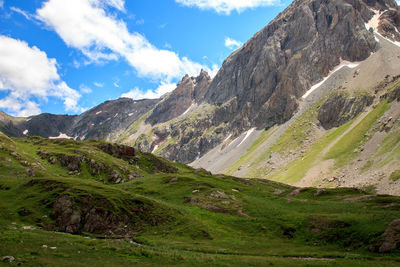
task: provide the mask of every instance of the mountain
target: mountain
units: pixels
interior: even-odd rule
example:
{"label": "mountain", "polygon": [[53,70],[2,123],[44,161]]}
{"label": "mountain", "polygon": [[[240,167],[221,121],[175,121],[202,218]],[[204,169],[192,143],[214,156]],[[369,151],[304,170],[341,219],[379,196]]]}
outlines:
{"label": "mountain", "polygon": [[1,261],[18,265],[99,266],[141,265],[158,266],[182,266],[237,265],[263,266],[267,263],[279,266],[302,266],[315,262],[319,265],[397,266],[400,254],[400,220],[400,198],[386,195],[374,195],[355,189],[302,189],[274,182],[258,179],[245,179],[222,175],[215,176],[204,170],[195,169],[141,152],[131,147],[100,141],[78,141],[63,139],[52,140],[38,137],[10,138],[0,133],[0,249]]}
{"label": "mountain", "polygon": [[[204,70],[196,77],[184,76],[175,90],[161,99],[135,101],[128,99],[109,101],[78,116],[58,116],[47,114],[26,118],[13,118],[5,115],[1,116],[1,126],[4,132],[12,136],[37,135],[46,137],[69,136],[76,139],[101,139],[133,146],[145,152],[151,152],[168,159],[201,167],[216,173],[232,174],[243,177],[266,178],[300,186],[311,185],[321,187],[352,186],[374,189],[381,193],[400,194],[400,183],[390,177],[397,171],[400,160],[397,155],[399,130],[397,98],[389,96],[398,89],[400,69],[400,9],[393,0],[296,0],[264,28],[225,60],[216,76],[212,80]],[[391,126],[382,131],[378,131],[385,123]]]}
{"label": "mountain", "polygon": [[26,118],[15,118],[2,112],[0,114],[0,128],[5,133],[11,136],[19,137],[28,136],[38,136],[54,138],[59,137],[68,137],[81,140],[86,139],[93,139],[112,140],[119,136],[129,126],[150,110],[160,99],[144,100],[135,101],[128,98],[121,98],[119,99],[105,102],[85,112],[78,116],[43,114]]}

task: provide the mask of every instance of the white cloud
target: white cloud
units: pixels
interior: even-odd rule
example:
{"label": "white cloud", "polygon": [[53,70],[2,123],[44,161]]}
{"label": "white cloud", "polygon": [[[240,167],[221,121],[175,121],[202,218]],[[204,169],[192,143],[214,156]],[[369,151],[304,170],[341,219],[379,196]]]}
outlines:
{"label": "white cloud", "polygon": [[217,64],[213,64],[211,69],[207,71],[209,72],[208,73],[211,79],[213,79],[216,75],[218,72],[220,68]]}
{"label": "white cloud", "polygon": [[121,11],[125,11],[125,6],[124,8],[125,2],[124,0],[105,0],[104,3],[106,3],[106,4],[115,8]]}
{"label": "white cloud", "polygon": [[34,46],[30,47],[26,42],[14,39],[6,36],[0,35],[0,90],[9,94],[4,98],[0,100],[0,108],[6,109],[20,116],[26,116],[40,113],[39,104],[32,99],[46,100],[49,97],[54,97],[64,101],[65,109],[67,111],[79,112],[81,108],[77,104],[81,96],[78,92],[70,88],[66,83],[62,81],[57,71],[57,63],[55,59],[48,58],[46,53]]}
{"label": "white cloud", "polygon": [[93,82],[93,86],[94,84],[95,86],[100,88],[104,87],[104,84],[99,82]]}
{"label": "white cloud", "polygon": [[80,88],[80,92],[85,94],[89,94],[92,93],[93,90],[88,86],[84,84],[81,84],[79,88]]}
{"label": "white cloud", "polygon": [[3,8],[4,6],[4,0],[0,0],[0,8]]}
{"label": "white cloud", "polygon": [[19,9],[21,8],[13,7],[14,6],[10,7],[10,11],[11,9],[12,11],[17,13],[23,16],[28,20],[32,20],[32,16],[28,13],[26,11]]}
{"label": "white cloud", "polygon": [[43,5],[37,12],[37,18],[55,31],[64,41],[69,46],[80,50],[91,62],[99,62],[112,60],[116,60],[122,57],[135,69],[140,77],[144,77],[166,81],[170,81],[174,79],[180,78],[186,74],[193,75],[199,72],[201,68],[208,69],[208,68],[179,55],[172,51],[157,48],[150,43],[144,36],[136,32],[130,33],[125,22],[106,12],[105,6],[112,6],[122,10],[124,2],[120,0],[48,0]]}
{"label": "white cloud", "polygon": [[176,88],[176,84],[174,83],[168,83],[162,82],[160,86],[154,91],[152,90],[148,90],[144,92],[138,88],[137,87],[133,89],[128,92],[121,95],[121,97],[125,97],[135,99],[133,100],[144,99],[153,99],[158,98],[170,92]]}
{"label": "white cloud", "polygon": [[218,13],[222,13],[228,15],[234,10],[240,13],[246,9],[259,7],[264,6],[270,6],[279,4],[280,0],[175,0],[176,2],[186,6],[197,7],[203,10],[213,10]]}
{"label": "white cloud", "polygon": [[232,39],[228,37],[226,37],[225,40],[225,46],[230,49],[233,50],[239,48],[241,45],[242,47],[242,42]]}
{"label": "white cloud", "polygon": [[[125,97],[135,99],[133,100],[142,99],[152,99],[159,98],[168,93],[172,91],[177,87],[176,83],[172,83],[167,81],[162,81],[159,87],[155,90],[151,90],[143,91],[136,87],[128,92],[121,95],[121,97]],[[208,72],[211,78],[215,77],[215,76],[219,70],[219,66],[215,64],[215,65],[212,66],[211,70]]]}

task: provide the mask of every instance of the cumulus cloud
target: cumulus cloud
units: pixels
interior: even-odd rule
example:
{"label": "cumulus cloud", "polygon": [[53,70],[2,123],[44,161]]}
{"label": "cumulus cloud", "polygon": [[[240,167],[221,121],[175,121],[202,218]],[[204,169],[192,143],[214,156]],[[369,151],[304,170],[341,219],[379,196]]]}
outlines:
{"label": "cumulus cloud", "polygon": [[78,49],[92,62],[99,62],[113,60],[117,60],[123,58],[136,70],[139,77],[143,77],[160,80],[168,82],[174,79],[179,78],[186,74],[193,75],[199,72],[201,68],[208,69],[200,64],[192,61],[185,57],[181,57],[176,53],[172,51],[163,49],[159,49],[150,43],[144,36],[139,33],[129,31],[125,22],[116,18],[114,15],[108,14],[106,6],[111,6],[123,11],[124,1],[120,0],[47,0],[37,12],[37,18],[44,23],[58,34],[68,46]]}
{"label": "cumulus cloud", "polygon": [[40,113],[39,105],[36,101],[37,99],[47,101],[47,97],[54,97],[63,100],[66,111],[78,112],[82,109],[78,106],[78,102],[81,96],[78,92],[70,88],[60,77],[57,70],[57,63],[55,59],[48,58],[46,53],[34,46],[30,47],[26,42],[14,39],[0,34],[0,91],[6,92],[7,96],[0,100],[0,108],[6,109],[14,114],[21,116],[25,116],[34,115]]}
{"label": "cumulus cloud", "polygon": [[254,8],[264,6],[270,6],[274,5],[279,4],[279,0],[175,0],[176,2],[181,4],[185,6],[193,7],[197,7],[203,10],[213,10],[221,14],[229,15],[234,10],[239,13],[245,10],[250,8]]}
{"label": "cumulus cloud", "polygon": [[144,99],[153,99],[158,98],[170,92],[176,88],[176,84],[174,83],[168,83],[162,82],[161,84],[155,91],[151,90],[143,91],[136,87],[128,92],[121,95],[121,97],[125,97],[135,99],[133,100]]}
{"label": "cumulus cloud", "polygon": [[228,37],[226,37],[225,40],[225,46],[230,49],[233,50],[239,48],[241,45],[242,47],[242,42],[238,41]]}

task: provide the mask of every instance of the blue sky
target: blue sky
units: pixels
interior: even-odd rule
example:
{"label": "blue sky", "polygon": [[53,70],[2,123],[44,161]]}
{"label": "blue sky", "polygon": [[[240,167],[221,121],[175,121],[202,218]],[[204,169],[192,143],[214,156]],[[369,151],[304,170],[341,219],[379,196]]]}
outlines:
{"label": "blue sky", "polygon": [[0,0],[0,109],[15,116],[27,116],[45,112],[60,114],[76,114],[108,100],[125,96],[135,98],[154,98],[174,89],[177,82],[187,73],[194,76],[203,68],[213,75],[232,51],[245,42],[266,25],[292,1],[288,0],[107,0]]}

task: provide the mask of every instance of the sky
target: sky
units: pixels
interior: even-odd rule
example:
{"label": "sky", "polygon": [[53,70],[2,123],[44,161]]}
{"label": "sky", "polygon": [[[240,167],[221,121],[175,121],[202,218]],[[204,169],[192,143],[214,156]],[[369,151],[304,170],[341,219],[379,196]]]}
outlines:
{"label": "sky", "polygon": [[0,0],[0,110],[15,116],[30,116],[45,112],[57,114],[79,114],[105,101],[122,97],[130,97],[134,99],[155,98],[173,90],[184,75],[197,76],[203,68],[213,77],[226,58],[267,24],[290,4],[292,0],[81,0]]}

